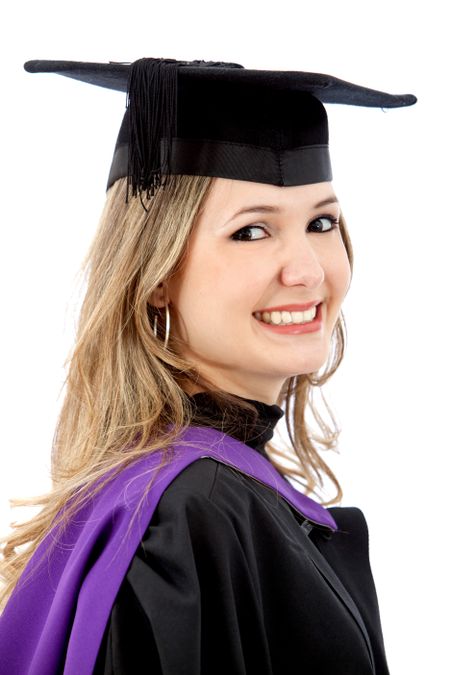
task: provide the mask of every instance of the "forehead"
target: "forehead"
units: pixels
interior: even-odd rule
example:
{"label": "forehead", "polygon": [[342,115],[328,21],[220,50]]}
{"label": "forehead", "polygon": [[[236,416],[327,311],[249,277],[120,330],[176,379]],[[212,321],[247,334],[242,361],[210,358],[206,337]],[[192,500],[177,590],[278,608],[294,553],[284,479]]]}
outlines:
{"label": "forehead", "polygon": [[244,209],[262,206],[271,207],[266,210],[285,211],[303,209],[308,210],[315,207],[319,203],[330,198],[337,199],[331,182],[325,182],[296,186],[276,186],[268,184],[220,178],[215,178],[208,196],[204,205],[203,214],[220,214],[225,218],[233,216],[236,212]]}

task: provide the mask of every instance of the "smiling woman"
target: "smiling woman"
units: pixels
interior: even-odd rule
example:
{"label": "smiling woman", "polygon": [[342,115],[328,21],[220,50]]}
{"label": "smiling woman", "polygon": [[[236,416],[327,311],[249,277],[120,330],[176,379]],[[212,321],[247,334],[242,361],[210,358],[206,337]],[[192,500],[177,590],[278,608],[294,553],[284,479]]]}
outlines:
{"label": "smiling woman", "polygon": [[[333,197],[333,215],[323,216],[321,201],[330,206],[330,184],[326,182],[288,187],[281,187],[250,182],[216,178],[190,237],[188,250],[182,267],[150,297],[153,305],[163,308],[170,297],[171,332],[177,343],[175,350],[197,366],[198,370],[219,388],[250,399],[258,399],[270,404],[281,402],[279,395],[288,378],[314,373],[324,365],[329,355],[332,336],[351,277],[350,261],[338,223],[339,206]],[[283,307],[312,303],[321,305],[320,316],[311,325],[293,325],[300,318],[279,314]],[[265,202],[265,221],[251,221],[247,207],[236,211],[241,203]],[[259,229],[265,235],[249,241],[243,235]],[[262,312],[263,326],[251,318],[257,311]],[[280,308],[270,315],[270,308]]]}
{"label": "smiling woman", "polygon": [[[128,92],[127,107],[113,156],[104,211],[83,267],[87,282],[52,452],[52,492],[28,502],[42,506],[39,514],[4,538],[1,572],[5,581],[0,622],[0,662],[4,673],[44,675],[132,674],[140,672],[195,675],[217,673],[380,675],[388,673],[375,586],[369,564],[367,523],[360,509],[335,506],[343,494],[321,451],[336,447],[339,430],[328,426],[313,405],[312,394],[335,373],[344,356],[345,328],[341,307],[351,281],[353,257],[349,236],[331,183],[326,102],[393,107],[414,104],[414,96],[394,96],[315,73],[246,70],[240,64],[146,58],[129,65],[34,61],[25,64],[29,72],[52,72]],[[275,426],[284,416],[291,447],[288,453],[271,442]],[[322,503],[312,498],[326,476],[336,485],[335,499]],[[320,436],[305,423],[308,406],[322,430]]]}

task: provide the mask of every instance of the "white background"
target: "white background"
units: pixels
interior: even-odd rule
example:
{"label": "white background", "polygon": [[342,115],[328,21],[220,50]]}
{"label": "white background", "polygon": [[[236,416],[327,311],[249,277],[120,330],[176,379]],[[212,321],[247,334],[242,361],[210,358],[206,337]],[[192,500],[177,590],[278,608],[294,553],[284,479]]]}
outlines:
{"label": "white background", "polygon": [[340,454],[331,460],[346,493],[342,505],[358,505],[369,523],[371,564],[377,586],[387,653],[392,674],[448,673],[448,570],[450,566],[447,537],[449,324],[448,318],[449,172],[449,95],[447,23],[443,15],[445,3],[379,2],[237,2],[141,3],[19,2],[2,17],[2,137],[1,308],[2,444],[0,460],[0,530],[6,532],[10,520],[21,516],[8,510],[8,498],[36,494],[48,490],[49,453],[57,414],[62,401],[63,364],[71,346],[79,300],[76,273],[97,225],[115,139],[125,106],[125,96],[55,75],[27,74],[21,69],[24,61],[37,58],[88,61],[131,61],[143,56],[232,61],[250,68],[316,71],[393,93],[415,93],[419,102],[411,108],[388,110],[328,106],[334,185],[349,226],[355,253],[354,281],[343,306],[350,341],[343,365],[324,392],[341,425]]}

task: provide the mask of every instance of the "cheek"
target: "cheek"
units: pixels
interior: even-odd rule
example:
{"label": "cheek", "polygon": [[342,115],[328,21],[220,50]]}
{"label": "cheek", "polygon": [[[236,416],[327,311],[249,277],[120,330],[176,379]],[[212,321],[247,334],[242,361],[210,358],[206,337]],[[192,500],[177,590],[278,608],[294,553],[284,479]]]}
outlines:
{"label": "cheek", "polygon": [[349,262],[345,250],[343,255],[336,258],[328,270],[328,287],[330,300],[327,309],[327,321],[330,331],[333,330],[340,313],[344,299],[349,289],[351,278],[351,271]]}
{"label": "cheek", "polygon": [[349,289],[351,281],[351,272],[350,263],[343,243],[342,241],[338,250],[334,251],[327,263],[327,272],[328,282],[330,286],[330,291],[337,301],[342,301]]}
{"label": "cheek", "polygon": [[203,258],[201,264],[193,265],[186,269],[184,274],[177,285],[174,301],[183,318],[185,324],[190,326],[190,331],[195,331],[207,321],[211,327],[219,320],[221,315],[228,312],[235,292],[233,285],[237,286],[236,279],[227,276],[223,265],[214,262]]}
{"label": "cheek", "polygon": [[216,251],[210,246],[208,253],[197,258],[196,267],[191,267],[190,281],[191,289],[195,288],[197,298],[216,298],[216,305],[232,308],[243,302],[244,298],[250,297],[253,290],[261,285],[262,273],[261,263],[253,257],[249,257],[234,255],[224,247]]}
{"label": "cheek", "polygon": [[343,259],[339,269],[339,276],[341,291],[344,298],[350,287],[351,281],[351,277],[352,273],[349,260],[348,261],[347,253],[344,251]]}

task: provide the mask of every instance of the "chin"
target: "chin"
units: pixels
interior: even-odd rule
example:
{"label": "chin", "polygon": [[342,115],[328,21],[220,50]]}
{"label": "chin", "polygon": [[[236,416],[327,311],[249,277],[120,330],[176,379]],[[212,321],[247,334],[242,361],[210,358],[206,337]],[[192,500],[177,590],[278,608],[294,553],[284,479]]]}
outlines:
{"label": "chin", "polygon": [[[298,366],[295,373],[291,373],[289,376],[305,374],[310,374],[316,372],[326,364],[329,355],[328,351],[327,353],[318,355],[315,357],[307,358],[307,357],[298,360]],[[291,360],[290,366],[295,368],[295,364]]]}

